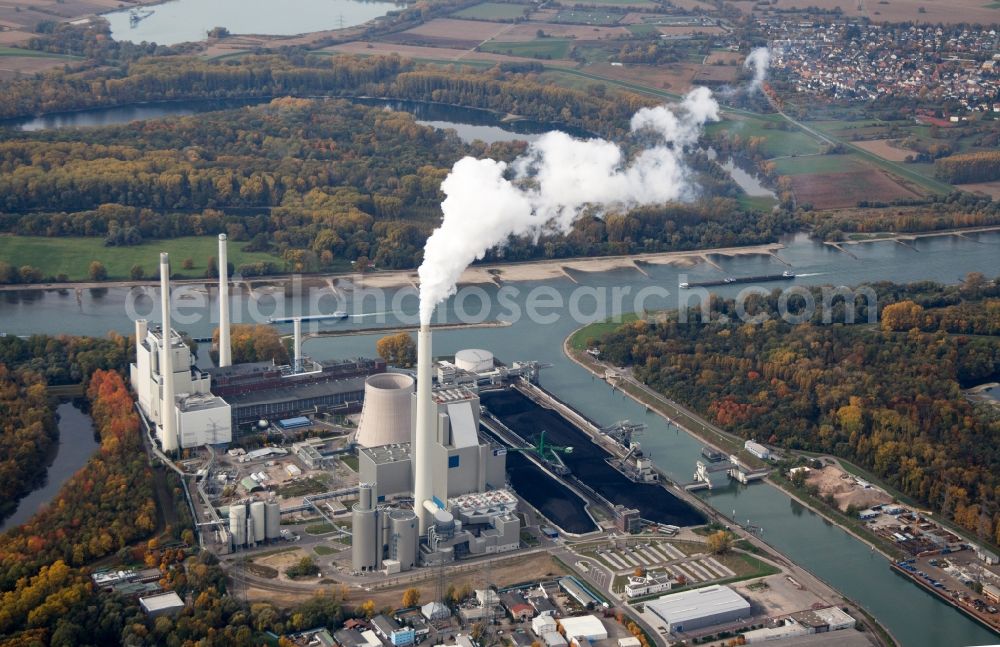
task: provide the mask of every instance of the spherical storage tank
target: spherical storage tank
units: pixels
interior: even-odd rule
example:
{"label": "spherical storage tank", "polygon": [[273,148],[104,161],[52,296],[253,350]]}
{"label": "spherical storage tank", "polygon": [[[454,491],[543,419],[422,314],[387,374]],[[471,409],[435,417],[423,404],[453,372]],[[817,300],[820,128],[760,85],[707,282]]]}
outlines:
{"label": "spherical storage tank", "polygon": [[393,510],[390,514],[391,535],[390,550],[394,557],[400,564],[401,570],[408,570],[414,567],[416,563],[416,554],[418,539],[418,524],[416,514],[411,510]]}
{"label": "spherical storage tank", "polygon": [[364,447],[374,447],[410,441],[411,410],[411,401],[414,388],[414,379],[407,375],[395,373],[382,373],[366,378],[364,402],[356,438],[358,444]]}
{"label": "spherical storage tank", "polygon": [[486,350],[480,349],[465,349],[457,352],[455,358],[455,364],[458,368],[466,371],[475,373],[489,371],[494,368],[494,358],[492,353]]}

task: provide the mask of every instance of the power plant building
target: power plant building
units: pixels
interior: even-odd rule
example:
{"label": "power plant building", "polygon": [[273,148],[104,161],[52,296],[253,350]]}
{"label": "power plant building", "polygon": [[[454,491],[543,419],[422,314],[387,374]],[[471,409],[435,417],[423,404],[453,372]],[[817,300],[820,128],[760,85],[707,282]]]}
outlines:
{"label": "power plant building", "polygon": [[[450,385],[434,390],[430,356],[431,336],[428,326],[422,326],[418,340],[418,360],[416,392],[410,377],[393,374],[378,375],[367,380],[366,401],[357,437],[359,444],[360,498],[353,511],[352,563],[355,571],[405,571],[414,566],[447,563],[464,557],[505,552],[520,547],[520,520],[516,515],[517,499],[506,487],[506,448],[480,439],[480,405],[474,382],[469,386]],[[476,351],[462,357],[463,370],[493,368],[493,357],[485,351]],[[412,509],[391,508],[384,503],[394,498],[413,496]],[[385,444],[368,445],[388,440]]]}
{"label": "power plant building", "polygon": [[304,362],[305,372],[295,372],[292,366],[282,366],[269,362],[256,362],[209,369],[214,394],[224,398],[231,406],[231,424],[234,429],[246,428],[262,420],[273,420],[322,411],[347,414],[358,411],[365,395],[365,379],[372,375],[384,373],[386,364],[381,360],[358,359],[346,361]]}
{"label": "power plant building", "polygon": [[164,337],[162,329],[158,327],[148,329],[146,320],[137,320],[136,325],[137,343],[136,362],[130,365],[130,380],[142,412],[150,422],[156,424],[160,442],[165,450],[231,442],[232,434],[230,405],[223,399],[212,394],[210,390],[211,377],[196,367],[189,347],[175,330],[170,332],[170,348],[174,401],[173,411],[175,435],[173,439],[162,437],[164,425],[163,408],[163,397],[165,377],[161,371]]}

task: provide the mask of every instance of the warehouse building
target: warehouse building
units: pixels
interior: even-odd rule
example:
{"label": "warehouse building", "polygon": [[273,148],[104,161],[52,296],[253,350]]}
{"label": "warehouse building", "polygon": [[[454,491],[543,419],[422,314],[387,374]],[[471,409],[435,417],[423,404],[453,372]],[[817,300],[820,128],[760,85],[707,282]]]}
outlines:
{"label": "warehouse building", "polygon": [[140,598],[140,605],[144,612],[151,617],[157,617],[163,615],[173,615],[178,613],[184,609],[184,603],[177,593],[171,592]]}
{"label": "warehouse building", "polygon": [[690,632],[695,630],[749,618],[751,614],[751,607],[748,601],[727,586],[714,585],[693,590],[663,596],[646,604],[646,609],[661,619],[670,633]]}
{"label": "warehouse building", "polygon": [[584,641],[593,642],[608,639],[608,632],[599,618],[593,615],[580,616],[564,618],[557,621],[561,627],[566,638],[570,644],[579,646]]}

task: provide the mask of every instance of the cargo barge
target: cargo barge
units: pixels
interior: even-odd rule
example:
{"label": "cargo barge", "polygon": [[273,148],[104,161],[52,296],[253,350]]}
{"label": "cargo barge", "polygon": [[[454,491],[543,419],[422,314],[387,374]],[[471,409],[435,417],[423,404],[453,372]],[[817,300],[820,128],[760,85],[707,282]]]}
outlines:
{"label": "cargo barge", "polygon": [[678,285],[682,289],[686,289],[696,287],[706,287],[748,283],[753,283],[786,280],[793,280],[796,275],[792,272],[786,271],[779,274],[739,277],[728,277],[703,281],[687,282],[683,282]]}

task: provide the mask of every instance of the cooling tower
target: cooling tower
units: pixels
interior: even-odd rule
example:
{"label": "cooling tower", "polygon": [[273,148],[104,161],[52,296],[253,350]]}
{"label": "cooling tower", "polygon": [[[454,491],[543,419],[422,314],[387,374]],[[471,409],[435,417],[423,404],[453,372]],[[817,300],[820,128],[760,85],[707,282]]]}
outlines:
{"label": "cooling tower", "polygon": [[219,357],[219,367],[231,366],[230,317],[228,264],[227,247],[227,234],[219,234],[218,241],[219,303],[220,312]]}
{"label": "cooling tower", "polygon": [[167,253],[160,253],[160,260],[161,302],[162,322],[162,337],[160,367],[160,372],[162,383],[162,389],[160,413],[161,429],[161,443],[163,451],[168,452],[176,451],[178,447],[178,442],[176,430],[172,344],[170,305],[170,277],[169,257]]}
{"label": "cooling tower", "polygon": [[410,442],[411,404],[414,382],[413,378],[403,374],[385,373],[371,376],[366,379],[364,402],[356,442],[363,447],[374,447],[391,444]]}
{"label": "cooling tower", "polygon": [[281,518],[280,507],[278,503],[273,501],[266,504],[265,515],[265,538],[269,541],[273,541],[280,538],[280,524]]}
{"label": "cooling tower", "polygon": [[422,503],[431,500],[433,493],[433,479],[431,461],[431,451],[434,441],[435,421],[433,420],[434,410],[432,399],[432,343],[430,326],[424,322],[421,326],[418,336],[417,391],[416,395],[417,403],[415,430],[412,450],[412,459],[414,478],[414,511],[419,521],[419,531],[421,535],[426,534],[429,518]]}

